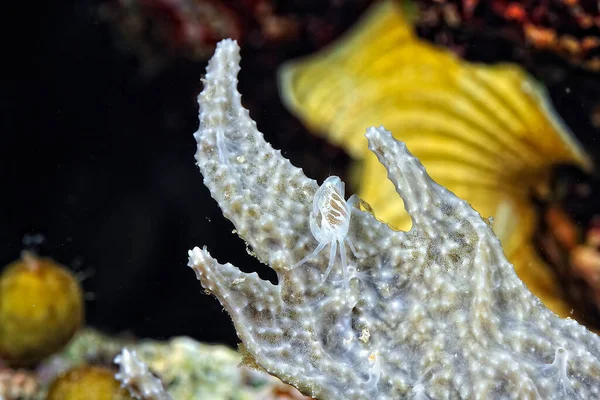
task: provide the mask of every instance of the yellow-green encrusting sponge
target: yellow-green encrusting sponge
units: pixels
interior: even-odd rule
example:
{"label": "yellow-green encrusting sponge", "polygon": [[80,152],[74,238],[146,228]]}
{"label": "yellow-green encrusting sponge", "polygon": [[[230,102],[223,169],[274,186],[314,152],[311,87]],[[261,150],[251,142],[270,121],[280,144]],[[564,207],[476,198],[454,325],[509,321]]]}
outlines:
{"label": "yellow-green encrusting sponge", "polygon": [[132,400],[126,389],[120,387],[120,382],[115,379],[113,371],[107,368],[96,366],[78,366],[68,371],[63,375],[57,378],[51,386],[47,396],[47,400]]}
{"label": "yellow-green encrusting sponge", "polygon": [[82,290],[79,281],[68,269],[48,258],[40,258],[26,251],[21,259],[7,266],[0,275],[0,359],[12,365],[24,366],[31,365],[60,350],[72,337],[84,321],[84,303]]}

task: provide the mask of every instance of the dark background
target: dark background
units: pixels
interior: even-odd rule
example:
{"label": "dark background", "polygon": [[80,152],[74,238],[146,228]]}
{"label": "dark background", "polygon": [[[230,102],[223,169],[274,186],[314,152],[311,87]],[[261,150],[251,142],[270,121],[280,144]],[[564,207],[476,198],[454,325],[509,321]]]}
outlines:
{"label": "dark background", "polygon": [[[6,14],[17,24],[8,28],[5,66],[10,67],[2,79],[2,142],[0,158],[0,266],[16,260],[23,249],[31,248],[82,273],[85,291],[92,296],[87,304],[87,323],[109,332],[130,332],[140,336],[161,338],[186,334],[204,341],[234,344],[238,341],[231,321],[216,299],[206,296],[187,263],[187,250],[204,244],[218,260],[231,262],[247,271],[256,270],[265,278],[274,280],[276,275],[247,254],[244,243],[231,232],[234,226],[225,220],[203,183],[194,159],[196,144],[192,136],[198,126],[196,98],[205,64],[174,58],[158,71],[148,74],[141,59],[119,39],[113,26],[98,17],[98,2],[84,1],[24,5]],[[280,105],[275,82],[275,68],[282,60],[314,50],[315,43],[275,48],[244,47],[240,88],[246,104],[268,139],[311,176],[322,179],[332,172],[342,176],[347,159],[340,151],[309,135]],[[361,11],[355,6],[346,23],[340,19],[331,37],[344,29]],[[45,240],[31,244],[40,233]],[[317,5],[307,12],[320,12]]]}
{"label": "dark background", "polygon": [[[195,142],[192,135],[197,128],[197,97],[205,64],[174,57],[162,68],[149,75],[136,52],[120,42],[112,26],[98,17],[98,2],[84,1],[21,4],[21,9],[6,11],[11,23],[4,26],[4,65],[9,70],[2,74],[0,170],[0,266],[16,260],[24,248],[32,248],[82,273],[84,289],[93,296],[87,303],[87,323],[112,333],[129,331],[140,336],[161,338],[186,334],[204,341],[235,344],[237,340],[230,320],[216,299],[205,295],[187,263],[187,249],[205,244],[214,257],[273,280],[275,275],[247,254],[244,243],[231,233],[233,226],[225,220],[209,194],[194,163]],[[282,61],[311,52],[338,36],[359,16],[369,1],[357,1],[340,11],[324,1],[288,1],[298,14],[329,15],[326,37],[318,42],[302,31],[295,42],[279,46],[243,46],[240,88],[245,104],[270,142],[310,176],[321,180],[330,174],[343,176],[348,159],[342,152],[309,134],[280,104],[275,79],[276,68]],[[590,125],[589,113],[600,92],[596,75],[581,71],[573,72],[553,59],[547,62],[543,59],[526,66],[546,83],[560,113],[589,150],[595,147],[596,129]],[[495,39],[476,34],[466,38],[465,57],[486,61],[513,59],[511,48]],[[46,239],[33,245],[24,242],[38,233]]]}

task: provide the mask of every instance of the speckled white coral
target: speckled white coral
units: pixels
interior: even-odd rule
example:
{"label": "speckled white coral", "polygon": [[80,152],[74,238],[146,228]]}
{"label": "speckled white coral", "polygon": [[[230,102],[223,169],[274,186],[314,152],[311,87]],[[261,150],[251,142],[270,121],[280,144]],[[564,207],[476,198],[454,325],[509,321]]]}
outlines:
{"label": "speckled white coral", "polygon": [[135,351],[124,348],[114,359],[115,364],[119,365],[119,371],[114,377],[121,382],[122,386],[127,389],[132,396],[136,399],[143,400],[173,400],[169,393],[165,390],[161,381],[158,377],[154,376],[146,363],[139,359]]}
{"label": "speckled white coral", "polygon": [[199,97],[201,126],[195,135],[198,145],[196,157],[207,187],[224,212],[261,261],[269,264],[278,273],[278,286],[262,280],[255,274],[245,274],[231,264],[219,264],[204,248],[190,250],[190,263],[205,289],[214,294],[230,314],[244,346],[257,363],[270,373],[318,399],[485,399],[508,398],[531,399],[600,399],[600,338],[572,320],[562,320],[545,308],[515,275],[490,227],[468,204],[431,180],[418,160],[382,127],[368,129],[369,147],[385,167],[413,220],[410,232],[395,232],[366,212],[352,207],[348,236],[362,257],[349,259],[350,283],[346,288],[339,268],[334,268],[329,279],[322,283],[320,278],[330,259],[324,251],[307,261],[303,268],[288,269],[318,246],[310,230],[311,205],[318,186],[267,144],[244,108],[236,86],[240,51],[234,40],[220,42],[207,70],[204,89]]}

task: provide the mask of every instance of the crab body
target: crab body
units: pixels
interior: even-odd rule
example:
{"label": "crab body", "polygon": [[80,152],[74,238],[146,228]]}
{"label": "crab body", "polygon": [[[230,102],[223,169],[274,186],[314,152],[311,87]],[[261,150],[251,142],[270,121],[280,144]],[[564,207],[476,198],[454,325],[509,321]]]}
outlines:
{"label": "crab body", "polygon": [[347,268],[347,257],[345,245],[347,243],[355,256],[358,257],[357,252],[348,234],[353,205],[357,199],[354,195],[347,202],[344,198],[345,190],[344,182],[337,176],[331,176],[324,181],[315,194],[313,202],[313,207],[309,220],[311,233],[318,243],[317,248],[289,269],[293,269],[303,264],[311,258],[319,254],[326,246],[330,244],[330,253],[328,266],[323,275],[323,282],[327,279],[335,263],[338,246],[339,248],[344,285],[348,287]]}

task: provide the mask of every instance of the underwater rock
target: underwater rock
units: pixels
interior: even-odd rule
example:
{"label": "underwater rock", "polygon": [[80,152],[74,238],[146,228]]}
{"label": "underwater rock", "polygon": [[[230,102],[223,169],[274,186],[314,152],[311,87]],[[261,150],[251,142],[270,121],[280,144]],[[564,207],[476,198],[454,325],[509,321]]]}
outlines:
{"label": "underwater rock", "polygon": [[34,373],[23,369],[17,369],[5,368],[0,365],[0,399],[5,400],[11,400],[15,399],[24,400],[30,400],[37,399],[36,394],[40,391],[40,386]]}
{"label": "underwater rock", "polygon": [[574,317],[596,331],[600,328],[600,214],[598,208],[600,201],[600,181],[597,177],[586,174],[577,168],[566,166],[560,166],[554,169],[551,179],[551,185],[547,195],[540,199],[540,222],[535,236],[537,245],[546,261],[550,264],[558,276],[567,297],[574,308]]}
{"label": "underwater rock", "polygon": [[524,51],[534,50],[551,52],[574,64],[593,71],[600,71],[600,8],[596,1],[582,0],[563,1],[559,0],[539,0],[523,2],[500,0],[485,1],[441,0],[416,0],[419,8],[418,25],[423,29],[436,30],[436,36],[442,41],[453,35],[448,31],[462,27],[480,34],[508,39]]}
{"label": "underwater rock", "polygon": [[264,62],[273,57],[272,50],[279,54],[289,52],[291,43],[302,46],[320,46],[329,42],[354,20],[374,0],[304,0],[300,2],[283,2],[275,0],[220,1],[211,0],[107,0],[100,6],[100,15],[117,30],[117,42],[125,49],[136,52],[145,67],[157,68],[177,58],[204,62],[212,53],[218,40],[228,37],[236,39],[252,48],[269,48],[268,52],[257,56]]}
{"label": "underwater rock", "polygon": [[83,329],[62,352],[54,356],[37,369],[37,379],[39,387],[33,399],[45,399],[46,393],[56,376],[60,376],[72,369],[92,367],[110,368],[115,375],[119,371],[113,360],[125,348],[136,353],[137,357],[149,367],[149,371],[161,381],[169,395],[175,400],[201,399],[222,400],[309,400],[296,389],[267,374],[239,366],[243,357],[237,352],[225,346],[204,344],[187,337],[177,337],[168,341],[142,340],[109,336],[91,329]]}

